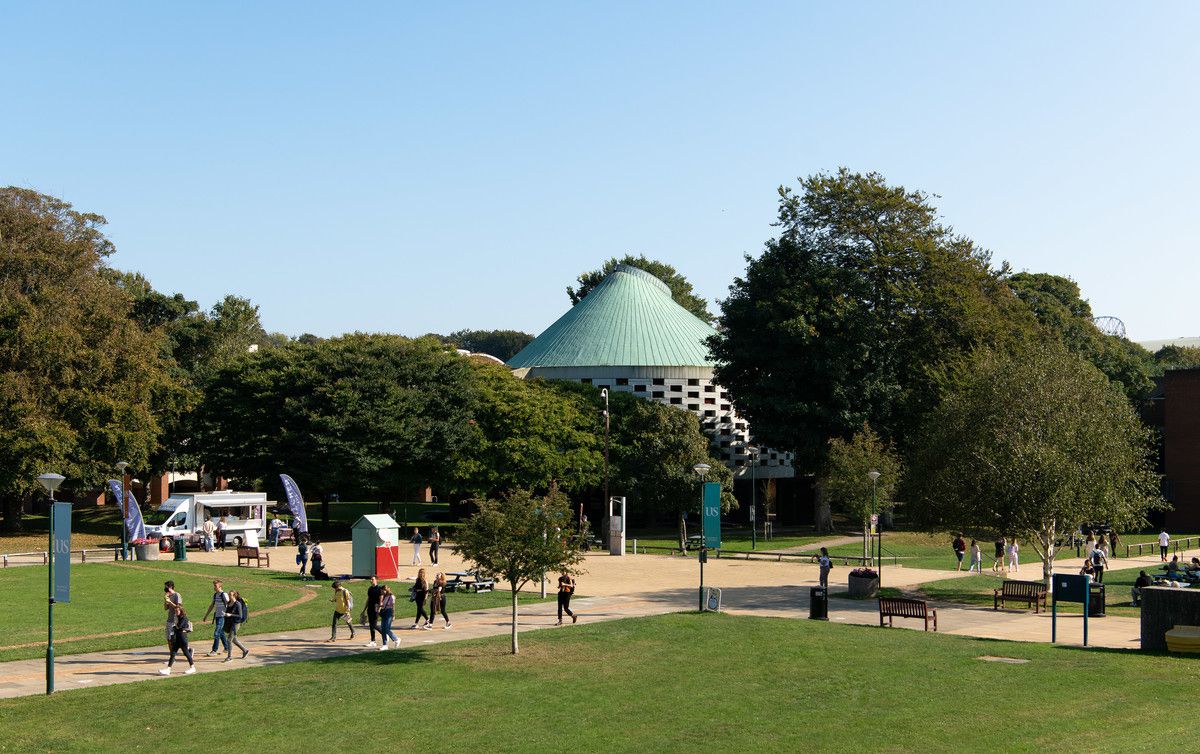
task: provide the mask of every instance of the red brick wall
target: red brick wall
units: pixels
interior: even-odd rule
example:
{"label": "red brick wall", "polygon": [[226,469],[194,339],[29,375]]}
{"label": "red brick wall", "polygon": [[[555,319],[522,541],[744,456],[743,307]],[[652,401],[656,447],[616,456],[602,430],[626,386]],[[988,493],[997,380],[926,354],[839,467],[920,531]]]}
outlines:
{"label": "red brick wall", "polygon": [[1168,511],[1165,518],[1168,531],[1181,532],[1200,532],[1200,370],[1170,370],[1165,374],[1164,425],[1164,448],[1165,474],[1168,481],[1168,489],[1172,491],[1174,510]]}

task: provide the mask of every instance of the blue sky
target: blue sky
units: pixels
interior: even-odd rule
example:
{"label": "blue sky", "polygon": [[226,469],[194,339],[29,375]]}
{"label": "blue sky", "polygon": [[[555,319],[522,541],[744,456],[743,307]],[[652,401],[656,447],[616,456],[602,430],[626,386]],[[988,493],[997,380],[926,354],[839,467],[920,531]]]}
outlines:
{"label": "blue sky", "polygon": [[356,330],[414,334],[463,328],[544,330],[568,305],[564,287],[608,256],[640,252],[675,264],[709,300],[720,298],[770,233],[777,185],[843,165],[936,194],[945,220],[1017,268],[1070,275],[1099,313],[1121,316],[1134,339],[1200,335],[1193,291],[1200,270],[1196,202],[1200,3],[482,3],[403,4],[3,2],[4,117],[0,118],[0,183],[33,187],[109,217],[115,267],[141,271],[161,290],[182,292],[207,307],[228,292],[252,298],[269,330],[327,335]]}

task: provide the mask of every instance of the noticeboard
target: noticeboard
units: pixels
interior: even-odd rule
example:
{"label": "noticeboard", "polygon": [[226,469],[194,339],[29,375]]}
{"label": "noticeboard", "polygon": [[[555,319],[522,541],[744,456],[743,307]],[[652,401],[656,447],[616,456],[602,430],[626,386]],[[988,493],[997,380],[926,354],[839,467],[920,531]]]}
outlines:
{"label": "noticeboard", "polygon": [[1053,599],[1057,602],[1075,602],[1083,604],[1088,601],[1089,580],[1087,576],[1078,574],[1054,574],[1053,578]]}

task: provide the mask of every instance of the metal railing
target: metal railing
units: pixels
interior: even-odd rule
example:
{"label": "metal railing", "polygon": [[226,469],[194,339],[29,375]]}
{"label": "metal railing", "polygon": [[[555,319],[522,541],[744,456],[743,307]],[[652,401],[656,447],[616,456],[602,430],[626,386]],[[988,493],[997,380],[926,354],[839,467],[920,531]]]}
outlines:
{"label": "metal railing", "polygon": [[[49,565],[48,551],[35,551],[20,553],[0,554],[1,567],[7,568],[13,559],[29,559],[25,562],[12,562],[11,565],[37,565],[40,560],[40,565]],[[79,562],[88,563],[88,554],[92,553],[92,560],[107,560],[110,554],[113,561],[119,560],[121,550],[105,548],[106,549],[85,549],[69,551],[72,556],[79,555]]]}
{"label": "metal railing", "polygon": [[[734,550],[718,548],[709,551],[716,558],[733,559],[742,558],[748,560],[774,560],[779,563],[788,558],[793,562],[807,562],[816,563],[821,555],[817,552],[781,552],[766,550]],[[698,552],[699,547],[684,549],[677,546],[641,545],[634,539],[630,548],[632,554],[646,554],[650,552],[666,552],[672,555],[678,554],[688,556]],[[852,563],[860,565],[867,565],[873,562],[871,558],[857,555],[829,554],[831,561],[848,565]],[[890,559],[894,566],[898,563],[897,556],[893,554],[884,559]]]}

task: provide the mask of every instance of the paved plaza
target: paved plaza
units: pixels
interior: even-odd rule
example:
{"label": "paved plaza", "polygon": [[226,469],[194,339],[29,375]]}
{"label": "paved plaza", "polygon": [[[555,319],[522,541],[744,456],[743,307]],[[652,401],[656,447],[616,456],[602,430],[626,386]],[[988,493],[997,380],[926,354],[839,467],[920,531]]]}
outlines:
{"label": "paved plaza", "polygon": [[[628,555],[622,558],[592,552],[583,564],[587,572],[578,578],[580,597],[572,602],[582,624],[696,609],[699,566],[694,558],[657,555]],[[711,558],[705,568],[705,584],[722,588],[723,609],[731,614],[805,619],[809,609],[809,588],[817,584],[817,567],[806,563]],[[225,663],[196,652],[198,672],[203,673],[368,652],[366,628],[360,629],[353,643],[346,638],[328,644],[328,627],[243,636],[252,654],[246,659]],[[56,687],[61,690],[156,679],[167,654],[162,646],[57,657]],[[939,633],[1003,640],[1049,642],[1051,632],[1051,615],[1022,610],[995,611],[988,607],[936,603]],[[452,614],[453,629],[407,630],[407,613],[396,616],[402,651],[452,641],[507,635],[510,630],[510,608],[503,607]],[[44,659],[0,663],[0,698],[44,693],[45,673]],[[1089,644],[1100,647],[1134,650],[1139,644],[1138,618],[1110,616],[1089,621]],[[929,581],[969,575],[962,572],[884,566],[882,586],[908,589]],[[829,614],[831,622],[878,625],[877,603],[873,600],[831,599]],[[569,625],[557,628],[554,602],[521,605],[521,630],[573,630]],[[329,573],[336,575],[350,571],[350,542],[324,544]],[[1059,643],[1074,645],[1082,644],[1082,618],[1078,615],[1060,616]],[[234,549],[223,552],[188,554],[189,561],[234,566],[237,558]],[[445,549],[438,566],[425,565],[429,572],[464,570],[463,561]],[[1112,568],[1157,567],[1158,557],[1112,560]],[[274,550],[273,566],[288,571],[294,548],[284,547]],[[1056,563],[1057,571],[1075,571],[1080,561],[1070,558]],[[835,568],[831,580],[835,594],[848,569]],[[896,628],[924,629],[921,621],[897,619]],[[1022,575],[1032,579],[1041,573],[1039,563],[1028,563]],[[197,626],[195,645],[203,650],[206,623]],[[418,566],[403,565],[400,580],[414,578]],[[157,608],[157,595],[147,595],[148,605]],[[546,592],[553,596],[553,575],[549,575]],[[308,582],[315,589],[329,586],[324,582]]]}

